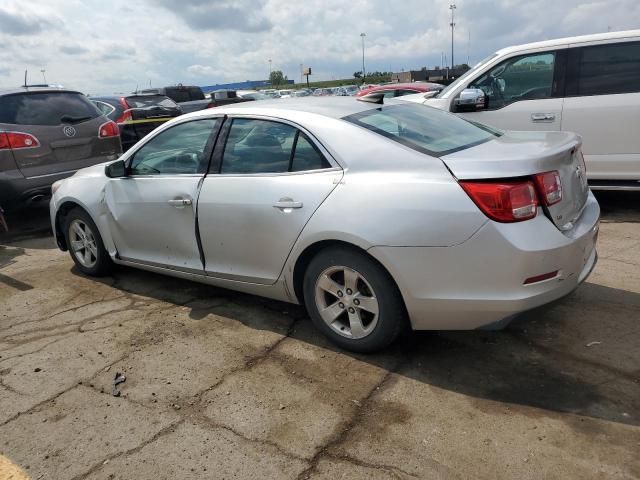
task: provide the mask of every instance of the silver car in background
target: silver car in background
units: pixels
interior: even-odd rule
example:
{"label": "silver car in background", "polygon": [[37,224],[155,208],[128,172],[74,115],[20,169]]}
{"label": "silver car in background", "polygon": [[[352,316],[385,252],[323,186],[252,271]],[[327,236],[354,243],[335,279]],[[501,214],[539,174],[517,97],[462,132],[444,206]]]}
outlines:
{"label": "silver car in background", "polygon": [[89,275],[106,275],[114,262],[288,302],[304,304],[316,326],[341,347],[356,351],[373,351],[387,346],[407,325],[415,329],[457,330],[489,327],[521,312],[566,296],[588,276],[595,264],[600,208],[587,186],[579,136],[563,132],[506,133],[477,125],[440,110],[393,100],[383,105],[341,97],[254,102],[183,115],[153,132],[115,162],[90,168],[54,185],[50,215],[59,248],[69,251],[79,270]]}

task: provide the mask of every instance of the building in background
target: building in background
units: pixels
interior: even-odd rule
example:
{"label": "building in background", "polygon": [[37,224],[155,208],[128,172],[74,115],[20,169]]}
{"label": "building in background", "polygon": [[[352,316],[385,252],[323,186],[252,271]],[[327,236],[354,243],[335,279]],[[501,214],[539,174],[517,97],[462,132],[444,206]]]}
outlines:
{"label": "building in background", "polygon": [[445,80],[448,78],[455,78],[463,74],[470,69],[468,65],[464,64],[462,65],[457,65],[451,72],[448,68],[435,67],[432,69],[428,69],[424,67],[420,70],[412,70],[394,73],[392,74],[391,81],[395,83],[407,83],[421,81],[431,82]]}

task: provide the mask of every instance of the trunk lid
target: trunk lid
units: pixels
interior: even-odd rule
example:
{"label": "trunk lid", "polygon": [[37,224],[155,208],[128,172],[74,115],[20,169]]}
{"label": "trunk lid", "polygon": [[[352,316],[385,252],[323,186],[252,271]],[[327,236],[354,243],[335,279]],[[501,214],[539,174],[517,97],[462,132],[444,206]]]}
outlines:
{"label": "trunk lid", "polygon": [[132,119],[132,123],[137,136],[141,139],[163,123],[182,114],[181,107],[168,97],[161,95],[139,95],[126,97],[126,101],[130,108]]}
{"label": "trunk lid", "polygon": [[[553,171],[557,171],[560,177],[562,188],[562,200],[548,207],[542,204],[544,212],[561,231],[569,231],[580,216],[588,197],[589,190],[581,147],[581,140],[578,135],[567,132],[507,132],[503,135],[486,143],[441,157],[442,160],[458,180],[482,180],[532,177],[537,174]],[[537,192],[542,205],[541,193]]]}

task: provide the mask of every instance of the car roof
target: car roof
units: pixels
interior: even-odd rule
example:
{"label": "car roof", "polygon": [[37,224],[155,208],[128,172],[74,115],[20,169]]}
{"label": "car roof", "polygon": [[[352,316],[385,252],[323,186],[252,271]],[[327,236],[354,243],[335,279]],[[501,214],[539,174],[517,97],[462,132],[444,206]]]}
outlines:
{"label": "car roof", "polygon": [[19,87],[17,88],[0,90],[0,96],[24,93],[41,93],[54,92],[58,93],[62,92],[67,93],[76,93],[81,94],[82,92],[70,89],[53,87]]}
{"label": "car roof", "polygon": [[258,102],[249,102],[232,104],[202,111],[193,114],[205,115],[217,113],[236,114],[275,115],[280,115],[284,112],[300,112],[319,115],[336,119],[380,107],[370,102],[356,100],[352,97],[297,97],[275,100],[262,100]]}
{"label": "car roof", "polygon": [[640,30],[629,30],[625,31],[610,32],[554,39],[531,43],[507,47],[499,50],[496,53],[500,55],[511,53],[523,50],[552,47],[557,47],[569,44],[576,44],[588,42],[632,38],[636,38],[640,37]]}

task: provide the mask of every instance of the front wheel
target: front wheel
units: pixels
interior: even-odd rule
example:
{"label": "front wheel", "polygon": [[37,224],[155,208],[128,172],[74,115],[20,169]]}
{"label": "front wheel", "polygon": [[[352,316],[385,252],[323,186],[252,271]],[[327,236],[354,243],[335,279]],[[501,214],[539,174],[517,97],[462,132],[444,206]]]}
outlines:
{"label": "front wheel", "polygon": [[110,257],[104,246],[98,230],[95,224],[89,215],[83,210],[79,208],[75,208],[67,214],[65,224],[66,241],[68,249],[73,260],[79,270],[86,275],[99,277],[109,274],[113,265]]}
{"label": "front wheel", "polygon": [[322,251],[312,259],[305,273],[303,289],[306,307],[316,327],[334,342],[343,348],[357,352],[370,352],[384,348],[394,341],[407,323],[403,301],[397,287],[387,272],[370,257],[354,249],[343,247],[333,247]]}

